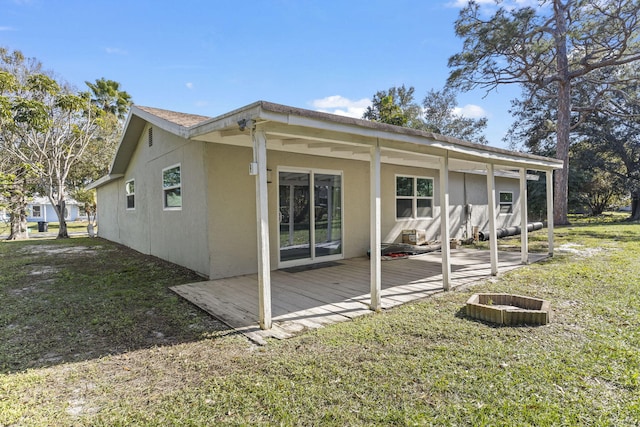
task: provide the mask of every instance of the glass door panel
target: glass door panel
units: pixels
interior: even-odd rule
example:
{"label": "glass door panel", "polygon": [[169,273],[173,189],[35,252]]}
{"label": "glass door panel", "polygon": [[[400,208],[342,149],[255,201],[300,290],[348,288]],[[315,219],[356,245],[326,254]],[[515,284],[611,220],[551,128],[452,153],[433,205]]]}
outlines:
{"label": "glass door panel", "polygon": [[315,173],[314,176],[314,211],[315,215],[314,222],[314,241],[315,257],[342,254],[342,232],[341,203],[342,199],[341,192],[341,175]]}
{"label": "glass door panel", "polygon": [[311,258],[311,228],[310,205],[310,174],[295,172],[279,172],[279,201],[280,233],[280,261],[287,261]]}

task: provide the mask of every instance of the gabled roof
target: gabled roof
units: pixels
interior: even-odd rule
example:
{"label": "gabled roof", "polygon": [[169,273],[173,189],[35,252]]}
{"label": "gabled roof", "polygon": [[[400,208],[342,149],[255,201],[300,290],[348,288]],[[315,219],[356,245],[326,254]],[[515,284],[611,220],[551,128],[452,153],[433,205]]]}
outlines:
{"label": "gabled roof", "polygon": [[210,119],[212,117],[177,112],[156,108],[140,106],[136,106],[140,110],[146,112],[156,117],[176,125],[187,128]]}
{"label": "gabled roof", "polygon": [[340,157],[339,153],[351,150],[348,159],[367,160],[368,147],[377,145],[384,148],[388,154],[387,160],[391,163],[401,164],[407,158],[407,165],[412,165],[410,156],[419,156],[424,161],[430,161],[432,166],[441,158],[446,156],[461,164],[470,171],[488,163],[500,164],[504,169],[521,167],[539,170],[552,170],[562,168],[563,161],[525,153],[521,153],[464,141],[434,133],[293,107],[262,101],[258,101],[214,118],[198,115],[181,113],[162,109],[133,105],[125,125],[125,130],[108,175],[91,184],[88,188],[96,188],[122,176],[125,172],[141,135],[147,123],[186,139],[215,142],[224,140],[233,143],[246,143],[249,130],[239,124],[245,122],[255,124],[270,132],[269,138],[280,141],[271,148],[286,151]]}

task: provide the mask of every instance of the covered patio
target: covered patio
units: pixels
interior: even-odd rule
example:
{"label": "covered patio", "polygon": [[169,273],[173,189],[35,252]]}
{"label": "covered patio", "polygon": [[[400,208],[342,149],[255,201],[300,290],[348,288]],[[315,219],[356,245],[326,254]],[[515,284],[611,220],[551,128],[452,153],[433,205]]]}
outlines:
{"label": "covered patio", "polygon": [[[354,276],[350,284],[356,287],[337,302],[350,304],[345,313],[378,311],[403,296],[451,289],[456,281],[465,280],[470,276],[497,275],[506,261],[514,266],[529,263],[527,228],[527,181],[529,171],[543,172],[546,177],[548,240],[549,255],[553,256],[553,171],[562,168],[562,162],[554,159],[479,145],[436,134],[380,123],[338,116],[260,101],[251,105],[195,126],[188,130],[188,137],[200,141],[251,147],[253,156],[248,172],[255,177],[255,201],[257,234],[257,275],[210,282],[218,293],[214,299],[204,298],[205,293],[192,287],[193,294],[200,292],[207,304],[219,305],[224,292],[247,292],[248,303],[241,303],[236,319],[227,321],[234,326],[247,327],[254,322],[254,313],[258,313],[258,328],[269,331],[275,321],[281,326],[263,336],[287,335],[282,326],[285,314],[300,318],[298,303],[282,311],[289,303],[288,286],[297,289],[309,279],[292,281],[282,269],[282,254],[273,250],[275,225],[270,209],[269,184],[272,180],[273,165],[269,166],[270,157],[279,153],[296,154],[319,158],[347,159],[368,164],[368,191],[369,201],[369,246],[371,253],[381,253],[383,240],[382,189],[382,164],[435,171],[436,175],[432,218],[434,224],[439,223],[438,241],[445,243],[438,255],[425,256],[423,268],[402,268],[402,264],[416,262],[409,261],[383,266],[380,257],[356,261],[340,260],[336,269],[336,278]],[[455,261],[467,266],[463,253],[455,260],[448,246],[451,235],[451,210],[450,177],[452,173],[486,175],[488,230],[490,236],[496,236],[498,211],[496,176],[507,173],[518,178],[520,197],[512,202],[520,209],[521,252],[499,259],[496,239],[490,238],[490,250],[482,256],[482,266],[475,265],[471,268],[461,268]],[[330,303],[337,298],[320,296],[315,306]],[[314,321],[304,320],[310,325],[330,316],[313,316]],[[324,268],[321,275],[325,283],[330,270]],[[196,299],[181,290],[180,294],[192,301]],[[395,227],[406,226],[406,221],[396,221]],[[303,322],[296,322],[292,329],[304,327]],[[342,281],[337,281],[339,290],[344,290]],[[421,289],[407,291],[420,283]],[[334,310],[324,310],[334,317]],[[403,274],[411,276],[402,280]],[[472,257],[472,265],[478,260]],[[304,295],[304,299],[316,297]],[[312,238],[310,248],[315,246]]]}
{"label": "covered patio", "polygon": [[[270,329],[262,329],[259,325],[259,290],[257,274],[200,282],[172,287],[175,292],[257,343],[264,344],[267,338],[284,339],[306,330],[348,320],[358,316],[372,313],[370,286],[370,261],[365,257],[271,271],[271,296],[272,324]],[[421,299],[445,290],[442,273],[442,254],[438,252],[381,262],[381,308],[386,309],[412,301]],[[455,288],[490,277],[493,273],[490,251],[467,249],[450,250],[451,274],[449,278],[450,287]],[[500,252],[498,266],[502,273],[523,266],[521,252]],[[549,255],[529,253],[528,262],[538,262]]]}

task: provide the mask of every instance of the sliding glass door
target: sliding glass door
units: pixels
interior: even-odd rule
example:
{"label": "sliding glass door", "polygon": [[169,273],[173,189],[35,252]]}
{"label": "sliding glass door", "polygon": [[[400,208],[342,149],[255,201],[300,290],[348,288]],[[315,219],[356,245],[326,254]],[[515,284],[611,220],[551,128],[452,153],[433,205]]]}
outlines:
{"label": "sliding glass door", "polygon": [[279,198],[279,220],[280,262],[283,266],[325,261],[342,258],[342,177],[340,172],[334,172],[307,170],[280,170],[278,174]]}

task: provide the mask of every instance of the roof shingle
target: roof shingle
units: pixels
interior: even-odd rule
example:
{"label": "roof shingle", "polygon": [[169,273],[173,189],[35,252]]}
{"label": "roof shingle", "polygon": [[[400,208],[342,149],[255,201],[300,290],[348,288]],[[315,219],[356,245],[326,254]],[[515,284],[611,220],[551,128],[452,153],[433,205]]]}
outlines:
{"label": "roof shingle", "polygon": [[187,128],[210,119],[210,117],[192,114],[182,113],[161,109],[136,105],[137,108],[155,116],[170,122]]}

